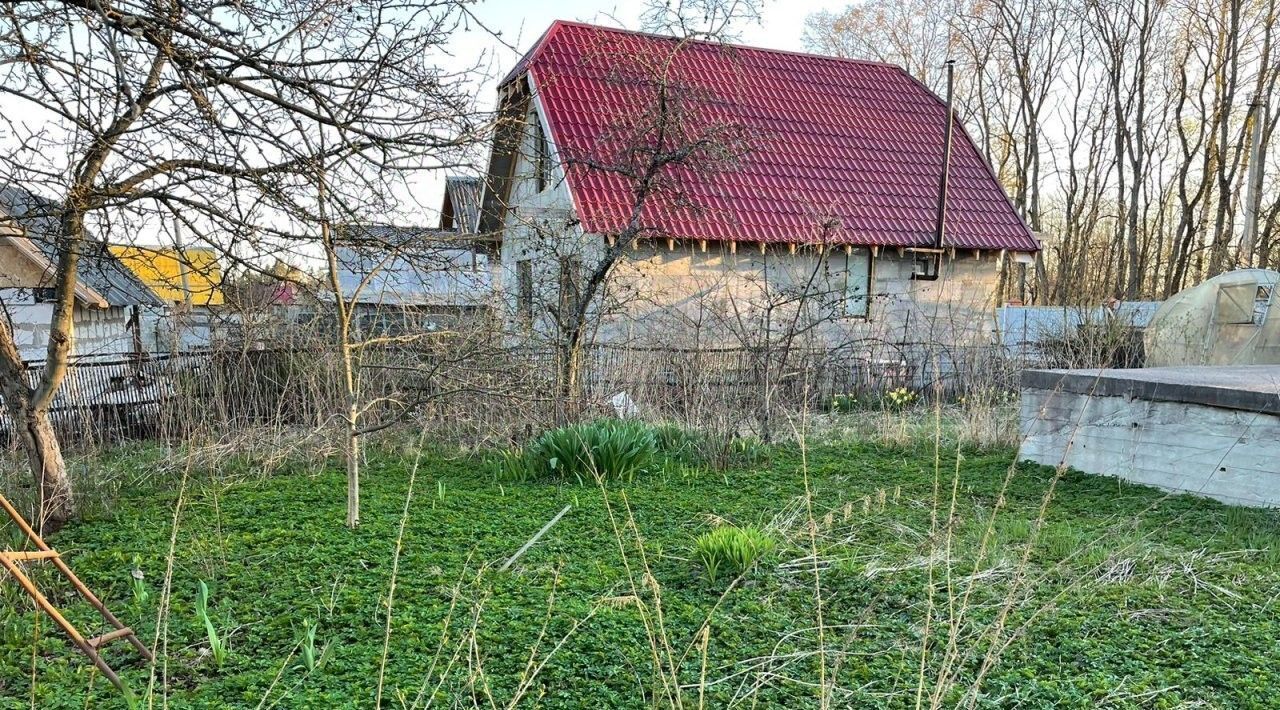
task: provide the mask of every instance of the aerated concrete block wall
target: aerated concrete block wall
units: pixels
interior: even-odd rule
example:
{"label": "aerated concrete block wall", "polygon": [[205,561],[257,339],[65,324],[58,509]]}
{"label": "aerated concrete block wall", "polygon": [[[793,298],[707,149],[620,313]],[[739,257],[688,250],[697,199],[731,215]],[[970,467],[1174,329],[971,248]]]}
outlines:
{"label": "aerated concrete block wall", "polygon": [[[134,345],[132,332],[129,326],[129,309],[125,307],[112,307],[101,309],[76,306],[73,312],[73,324],[74,332],[73,355],[80,358],[100,357],[116,357],[133,349]],[[2,315],[9,318],[13,328],[14,337],[21,356],[24,360],[42,360],[46,357],[52,304],[47,303],[7,304]]]}

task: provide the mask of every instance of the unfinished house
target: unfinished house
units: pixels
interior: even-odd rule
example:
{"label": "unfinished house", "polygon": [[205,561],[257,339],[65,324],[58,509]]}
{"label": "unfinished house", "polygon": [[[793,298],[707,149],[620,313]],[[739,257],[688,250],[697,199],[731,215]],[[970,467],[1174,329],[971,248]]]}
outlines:
{"label": "unfinished house", "polygon": [[[46,352],[53,297],[53,277],[58,259],[59,204],[15,186],[0,187],[0,311],[10,320],[19,351],[25,360],[43,360]],[[87,243],[78,264],[74,321],[74,356],[78,361],[138,358],[151,351],[153,336],[146,324],[163,317],[165,304],[109,251],[105,243]]]}
{"label": "unfinished house", "polygon": [[[1031,260],[1039,246],[963,127],[949,120],[947,104],[899,66],[689,40],[556,21],[499,86],[500,124],[494,137],[479,230],[500,235],[503,303],[511,332],[553,339],[566,311],[590,296],[594,341],[648,347],[761,346],[761,341],[796,340],[897,361],[909,350],[991,343],[995,295],[1005,262]],[[598,267],[622,238],[622,255],[601,288],[592,289]]]}
{"label": "unfinished house", "polygon": [[473,321],[488,314],[493,301],[492,240],[477,235],[480,180],[474,177],[450,176],[446,181],[438,228],[373,225],[346,225],[341,229],[335,255],[338,281],[343,298],[354,308],[353,326],[362,334],[393,335],[424,329],[433,330]]}

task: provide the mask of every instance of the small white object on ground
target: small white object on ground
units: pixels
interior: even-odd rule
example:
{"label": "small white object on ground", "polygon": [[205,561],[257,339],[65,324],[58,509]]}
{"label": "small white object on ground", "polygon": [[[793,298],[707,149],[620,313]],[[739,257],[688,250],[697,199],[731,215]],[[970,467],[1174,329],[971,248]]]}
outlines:
{"label": "small white object on ground", "polygon": [[613,407],[617,416],[624,419],[638,416],[639,412],[638,405],[627,392],[622,391],[613,395],[608,401]]}

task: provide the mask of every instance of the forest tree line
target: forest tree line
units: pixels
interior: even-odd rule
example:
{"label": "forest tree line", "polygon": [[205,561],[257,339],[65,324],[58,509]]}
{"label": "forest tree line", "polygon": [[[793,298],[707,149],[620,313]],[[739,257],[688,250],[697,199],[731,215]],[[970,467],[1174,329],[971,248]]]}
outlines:
{"label": "forest tree line", "polygon": [[1002,298],[1045,304],[1095,303],[1107,299],[1161,299],[1202,280],[1239,267],[1280,267],[1280,158],[1273,138],[1278,116],[1274,95],[1280,58],[1275,27],[1277,0],[861,0],[841,11],[816,13],[807,19],[805,42],[816,53],[896,62],[942,94],[945,61],[954,59],[956,109],[1031,229],[1043,239],[1042,259],[1024,273],[1010,273]]}

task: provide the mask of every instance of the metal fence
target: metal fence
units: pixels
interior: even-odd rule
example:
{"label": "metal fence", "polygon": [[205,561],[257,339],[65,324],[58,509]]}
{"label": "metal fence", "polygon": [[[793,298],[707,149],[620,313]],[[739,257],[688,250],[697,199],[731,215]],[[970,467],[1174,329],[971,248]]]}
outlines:
{"label": "metal fence", "polygon": [[[72,361],[51,405],[51,415],[56,427],[64,438],[95,438],[148,435],[155,424],[161,403],[172,395],[172,376],[175,371],[187,365],[193,356],[182,355],[156,354],[141,358],[134,356],[102,356]],[[34,387],[42,375],[43,361],[26,362],[27,385]],[[12,421],[6,408],[0,408],[0,431],[6,435],[11,431]]]}

